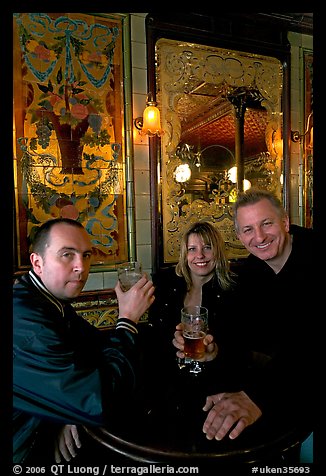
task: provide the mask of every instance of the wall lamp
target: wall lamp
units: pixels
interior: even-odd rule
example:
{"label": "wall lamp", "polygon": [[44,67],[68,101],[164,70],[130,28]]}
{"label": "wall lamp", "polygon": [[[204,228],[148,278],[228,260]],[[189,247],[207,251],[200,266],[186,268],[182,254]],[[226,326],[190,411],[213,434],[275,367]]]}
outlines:
{"label": "wall lamp", "polygon": [[[298,142],[302,140],[309,132],[311,129],[311,134],[313,129],[312,125],[310,128],[310,124],[312,120],[313,112],[311,112],[308,116],[307,120],[307,124],[305,132],[302,134],[301,135],[299,131],[291,131],[291,140],[294,142]],[[310,143],[312,143],[312,137],[310,137]]]}
{"label": "wall lamp", "polygon": [[156,135],[161,136],[164,132],[161,127],[160,116],[160,112],[157,107],[157,103],[153,99],[152,93],[148,93],[146,100],[146,107],[144,110],[142,117],[137,117],[134,121],[134,125],[139,131],[140,135],[147,135],[151,137]]}

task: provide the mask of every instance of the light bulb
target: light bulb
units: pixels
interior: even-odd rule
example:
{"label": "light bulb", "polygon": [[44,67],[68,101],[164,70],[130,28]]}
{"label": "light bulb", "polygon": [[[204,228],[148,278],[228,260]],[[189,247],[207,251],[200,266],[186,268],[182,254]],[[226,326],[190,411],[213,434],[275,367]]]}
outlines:
{"label": "light bulb", "polygon": [[174,171],[173,175],[175,180],[180,183],[181,183],[185,182],[189,180],[191,176],[191,170],[188,164],[179,164]]}

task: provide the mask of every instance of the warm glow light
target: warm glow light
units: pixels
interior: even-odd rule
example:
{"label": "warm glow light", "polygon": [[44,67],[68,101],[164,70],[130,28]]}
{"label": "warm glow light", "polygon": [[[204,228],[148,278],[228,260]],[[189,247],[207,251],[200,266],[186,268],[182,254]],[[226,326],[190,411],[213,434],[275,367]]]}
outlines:
{"label": "warm glow light", "polygon": [[146,102],[146,107],[143,113],[143,117],[137,117],[134,122],[135,126],[140,132],[141,135],[160,136],[165,132],[161,129],[160,112],[156,105],[156,102],[152,100],[152,96],[149,92]]}
{"label": "warm glow light", "polygon": [[243,187],[244,191],[245,191],[251,188],[251,182],[249,180],[245,179],[243,181]]}
{"label": "warm glow light", "polygon": [[276,139],[274,145],[273,143],[274,150],[278,158],[279,157],[283,157],[283,140],[281,139]]}
{"label": "warm glow light", "polygon": [[[229,178],[232,183],[236,183],[237,181],[237,168],[238,167],[234,166],[228,170],[228,174]],[[249,180],[245,179],[243,181],[243,187],[244,191],[249,190],[247,189],[251,188],[251,183]]]}
{"label": "warm glow light", "polygon": [[187,164],[179,164],[174,171],[173,175],[175,180],[178,182],[182,183],[185,182],[189,180],[191,176],[191,170],[189,165]]}
{"label": "warm glow light", "polygon": [[313,127],[311,127],[310,132],[310,142],[309,140],[308,148],[313,149]]}
{"label": "warm glow light", "polygon": [[237,168],[238,167],[234,166],[228,170],[228,172],[229,178],[232,183],[236,183],[237,181]]}
{"label": "warm glow light", "polygon": [[145,108],[145,109],[143,113],[143,122],[142,133],[144,134],[153,135],[157,134],[158,135],[162,134],[161,133],[160,112],[158,108],[155,106],[150,105]]}

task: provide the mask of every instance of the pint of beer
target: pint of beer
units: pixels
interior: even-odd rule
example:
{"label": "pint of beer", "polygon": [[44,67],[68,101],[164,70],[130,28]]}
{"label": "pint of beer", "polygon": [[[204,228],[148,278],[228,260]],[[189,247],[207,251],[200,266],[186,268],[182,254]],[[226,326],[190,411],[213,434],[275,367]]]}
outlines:
{"label": "pint of beer", "polygon": [[203,341],[206,334],[202,331],[194,333],[190,333],[184,332],[183,335],[185,341],[184,348],[184,352],[185,356],[194,360],[199,360],[204,357],[205,351],[205,347]]}
{"label": "pint of beer", "polygon": [[189,306],[182,309],[181,314],[181,321],[183,325],[184,349],[185,358],[198,361],[204,357],[205,351],[205,346],[203,342],[207,332],[208,324],[208,311],[206,308],[199,306]]}

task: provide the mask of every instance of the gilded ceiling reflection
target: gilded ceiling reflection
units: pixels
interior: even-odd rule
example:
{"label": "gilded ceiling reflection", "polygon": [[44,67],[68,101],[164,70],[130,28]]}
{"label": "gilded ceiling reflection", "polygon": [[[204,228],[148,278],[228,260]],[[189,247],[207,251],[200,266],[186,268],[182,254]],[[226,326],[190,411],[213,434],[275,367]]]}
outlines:
{"label": "gilded ceiling reflection", "polygon": [[[272,190],[282,196],[282,114],[281,103],[283,74],[281,62],[275,58],[164,39],[159,39],[156,44],[156,72],[157,100],[161,108],[164,133],[161,139],[160,187],[163,233],[164,263],[176,262],[179,255],[180,238],[187,225],[200,219],[206,219],[215,224],[223,234],[229,258],[239,258],[248,254],[235,235],[232,218],[232,204],[239,190],[251,185]],[[236,179],[232,176],[236,170]]]}

